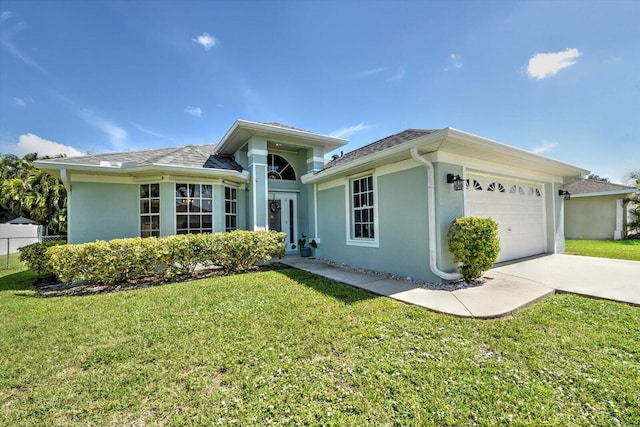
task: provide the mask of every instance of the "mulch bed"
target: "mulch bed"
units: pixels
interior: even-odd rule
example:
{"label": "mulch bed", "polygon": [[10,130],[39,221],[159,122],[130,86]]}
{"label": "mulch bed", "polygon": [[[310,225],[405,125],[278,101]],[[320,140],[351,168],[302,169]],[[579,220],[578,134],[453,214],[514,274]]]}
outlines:
{"label": "mulch bed", "polygon": [[47,276],[36,279],[33,284],[36,289],[36,294],[40,297],[83,296],[138,289],[211,277],[220,277],[229,275],[278,270],[292,268],[281,263],[274,262],[262,266],[258,266],[250,270],[239,272],[230,273],[220,269],[208,269],[199,271],[196,276],[187,275],[170,279],[159,278],[155,277],[132,281],[128,281],[111,285],[97,285],[79,281],[69,284],[65,284],[61,282],[54,276]]}

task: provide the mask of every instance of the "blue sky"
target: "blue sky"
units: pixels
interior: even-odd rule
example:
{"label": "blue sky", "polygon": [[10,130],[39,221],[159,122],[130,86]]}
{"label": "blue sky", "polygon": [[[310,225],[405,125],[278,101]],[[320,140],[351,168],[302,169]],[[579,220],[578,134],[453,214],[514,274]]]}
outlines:
{"label": "blue sky", "polygon": [[0,6],[0,153],[96,153],[217,142],[236,119],[284,123],[299,128],[349,139],[345,152],[408,128],[443,128],[449,126],[564,161],[622,183],[624,175],[640,166],[640,1],[523,1],[391,1],[252,1],[1,1]]}

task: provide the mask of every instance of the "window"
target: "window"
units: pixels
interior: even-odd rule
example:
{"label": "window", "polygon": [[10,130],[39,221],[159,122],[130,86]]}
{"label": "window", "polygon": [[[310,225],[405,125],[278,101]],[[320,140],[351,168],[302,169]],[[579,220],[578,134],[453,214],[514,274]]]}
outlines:
{"label": "window", "polygon": [[212,185],[177,183],[175,186],[176,190],[175,194],[176,218],[176,234],[212,232],[213,228],[213,213]]}
{"label": "window", "polygon": [[225,231],[227,232],[232,231],[237,229],[237,191],[235,188],[225,187]]}
{"label": "window", "polygon": [[160,233],[160,195],[159,184],[143,184],[139,186],[140,208],[140,237],[149,237],[154,236],[159,237]]}
{"label": "window", "polygon": [[359,178],[352,181],[352,228],[352,239],[366,239],[373,240],[375,236],[374,207],[374,199],[373,176]]}
{"label": "window", "polygon": [[289,162],[281,156],[273,154],[268,154],[268,179],[287,180],[296,180],[295,172],[293,168]]}

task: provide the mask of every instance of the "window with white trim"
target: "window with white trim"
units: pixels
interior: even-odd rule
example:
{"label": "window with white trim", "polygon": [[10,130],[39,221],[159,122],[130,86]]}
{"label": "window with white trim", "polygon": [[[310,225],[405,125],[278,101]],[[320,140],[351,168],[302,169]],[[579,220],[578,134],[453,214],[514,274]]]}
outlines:
{"label": "window with white trim", "polygon": [[205,184],[175,183],[175,190],[176,222],[176,234],[200,233],[213,232],[213,186]]}
{"label": "window with white trim", "polygon": [[237,189],[229,187],[225,187],[225,231],[227,232],[232,231],[237,229]]}
{"label": "window with white trim", "polygon": [[139,188],[140,220],[140,237],[146,237],[160,237],[160,193],[159,184],[141,184]]}
{"label": "window with white trim", "polygon": [[372,175],[360,178],[351,181],[351,190],[352,214],[351,221],[352,225],[351,238],[355,240],[375,240],[375,231],[374,208],[375,210],[373,179]]}
{"label": "window with white trim", "polygon": [[296,180],[296,175],[294,170],[291,164],[284,158],[276,154],[268,154],[268,179],[283,180]]}

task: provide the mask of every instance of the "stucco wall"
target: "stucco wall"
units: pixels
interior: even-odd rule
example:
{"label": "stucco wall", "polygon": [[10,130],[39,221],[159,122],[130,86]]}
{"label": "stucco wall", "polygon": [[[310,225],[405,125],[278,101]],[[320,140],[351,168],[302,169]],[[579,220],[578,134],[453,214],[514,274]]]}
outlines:
{"label": "stucco wall", "polygon": [[98,240],[110,240],[115,238],[134,237],[139,236],[139,210],[138,206],[139,190],[138,185],[124,184],[74,182],[70,198],[68,239],[69,243],[80,243]]}
{"label": "stucco wall", "polygon": [[408,170],[377,176],[377,199],[378,221],[376,225],[379,241],[379,247],[367,247],[347,245],[347,211],[345,192],[350,190],[347,184],[318,191],[318,227],[321,240],[317,253],[318,257],[345,264],[431,282],[440,280],[429,270],[428,251],[428,228],[427,215],[426,168],[416,167]]}
{"label": "stucco wall", "polygon": [[564,202],[564,221],[565,237],[568,239],[587,239],[598,240],[613,239],[616,225],[616,200],[623,198],[619,195],[608,195],[610,196],[576,197]]}

